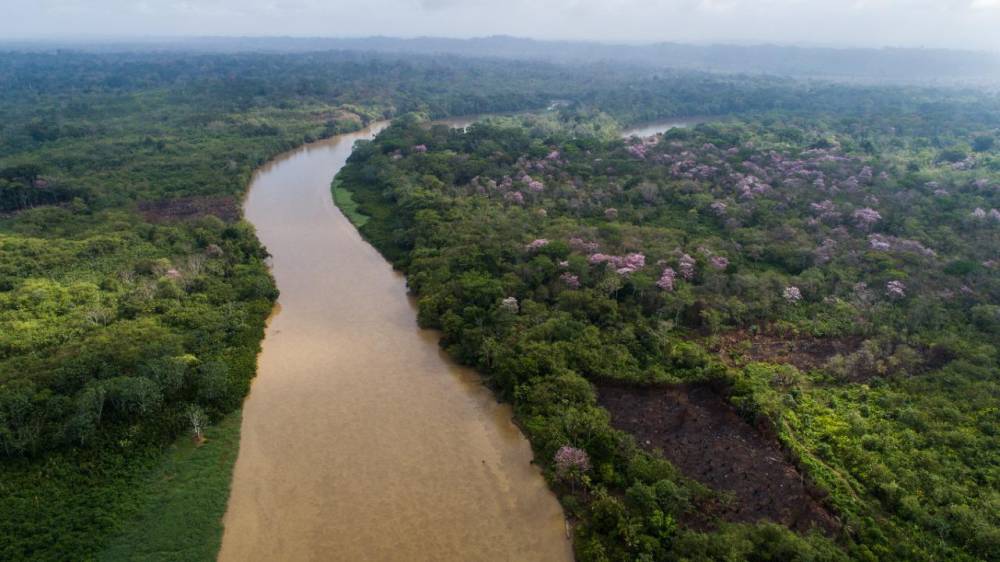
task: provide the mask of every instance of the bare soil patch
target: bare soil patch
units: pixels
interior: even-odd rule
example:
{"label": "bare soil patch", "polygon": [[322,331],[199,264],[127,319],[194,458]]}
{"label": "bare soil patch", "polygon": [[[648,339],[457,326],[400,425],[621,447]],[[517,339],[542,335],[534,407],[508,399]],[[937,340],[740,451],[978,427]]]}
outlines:
{"label": "bare soil patch", "polygon": [[336,109],[338,110],[320,112],[313,114],[312,118],[314,121],[323,123],[328,122],[342,122],[351,123],[358,126],[364,125],[362,117],[350,111],[342,109]]}
{"label": "bare soil patch", "polygon": [[731,522],[755,522],[761,519],[769,519],[800,532],[815,528],[828,535],[835,534],[840,528],[839,521],[821,504],[821,492],[809,486],[799,471],[789,460],[775,437],[748,424],[716,390],[706,385],[679,385],[639,388],[602,384],[598,386],[600,404],[610,412],[614,426],[635,436],[641,446],[649,450],[658,450],[686,476],[702,483],[719,493],[721,497],[700,505],[684,524],[696,528],[710,528],[716,519]]}
{"label": "bare soil patch", "polygon": [[238,204],[235,198],[227,196],[192,196],[165,200],[140,202],[138,206],[140,212],[147,221],[156,223],[180,221],[211,215],[215,216],[227,222],[234,222],[240,218],[240,212]]}
{"label": "bare soil patch", "polygon": [[859,336],[831,338],[817,338],[806,336],[790,336],[771,333],[752,332],[742,329],[720,334],[708,350],[718,353],[723,362],[731,366],[739,365],[754,361],[793,365],[803,372],[820,368],[834,355],[848,355],[859,348],[864,338]]}

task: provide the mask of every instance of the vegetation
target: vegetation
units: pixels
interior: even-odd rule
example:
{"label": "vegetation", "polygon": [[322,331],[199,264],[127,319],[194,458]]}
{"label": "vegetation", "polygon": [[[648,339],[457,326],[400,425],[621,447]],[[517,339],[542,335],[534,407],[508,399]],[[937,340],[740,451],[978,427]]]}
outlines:
{"label": "vegetation", "polygon": [[[449,352],[485,373],[500,396],[511,403],[576,526],[580,559],[740,558],[775,559],[997,559],[997,358],[997,102],[969,92],[864,88],[641,69],[329,52],[307,54],[79,53],[5,53],[0,65],[0,559],[211,558],[220,538],[218,520],[238,439],[237,411],[253,377],[263,326],[277,293],[252,227],[240,219],[239,201],[254,168],[284,150],[382,118],[406,115],[374,142],[360,145],[334,193],[372,242],[409,275],[424,325],[442,329]],[[592,383],[663,384],[720,381],[745,417],[769,424],[844,524],[840,536],[798,535],[778,524],[693,526],[688,518],[714,494],[614,427]],[[849,352],[800,371],[723,344],[739,329],[786,339],[859,340]],[[644,141],[617,139],[621,126],[672,115],[755,115]],[[545,117],[502,119],[464,133],[426,126],[422,117],[538,109],[557,99],[567,105]],[[198,522],[196,533],[178,521]]]}
{"label": "vegetation", "polygon": [[[576,553],[581,560],[705,559],[808,560],[849,558],[871,560],[995,559],[1000,556],[997,466],[998,324],[1000,221],[1000,156],[989,142],[1000,124],[1000,103],[987,97],[927,104],[924,92],[831,86],[818,100],[839,91],[837,104],[794,108],[712,123],[651,138],[622,140],[583,125],[604,119],[592,111],[566,107],[558,117],[486,120],[464,132],[427,126],[414,116],[398,119],[373,142],[359,146],[338,179],[371,218],[360,230],[408,275],[423,325],[443,330],[442,344],[458,359],[479,369],[502,398],[509,401],[576,526]],[[838,533],[798,535],[774,524],[730,525],[722,518],[705,527],[699,512],[713,494],[622,432],[598,402],[602,386],[611,382],[650,387],[684,383],[721,385],[739,414],[758,427],[770,427],[840,524]],[[801,369],[755,353],[749,345],[757,336],[845,348]],[[747,346],[720,346],[735,336]]]}
{"label": "vegetation", "polygon": [[[125,531],[112,554],[131,544],[129,525],[157,493],[155,473],[164,462],[164,447],[192,431],[192,418],[215,423],[240,405],[253,375],[265,319],[277,294],[251,225],[239,220],[238,202],[254,168],[280,152],[321,137],[353,129],[393,111],[389,76],[408,69],[412,80],[423,79],[429,66],[334,55],[319,62],[296,58],[297,64],[324,71],[323,89],[287,91],[287,74],[274,70],[274,58],[137,55],[66,55],[10,54],[0,59],[0,111],[4,123],[0,148],[0,271],[0,559],[61,559],[93,557],[113,535]],[[177,544],[196,542],[189,553],[208,553],[219,540],[217,524],[176,539]],[[179,498],[194,519],[218,517],[218,506],[192,495]],[[221,455],[235,456],[236,438],[218,443]],[[163,524],[161,545],[183,528]],[[341,103],[347,99],[384,102],[384,106]],[[535,100],[504,101],[498,94],[498,109]],[[216,466],[222,476],[228,480],[228,466]],[[379,87],[386,97],[369,96]]]}
{"label": "vegetation", "polygon": [[197,442],[185,435],[169,448],[165,457],[137,487],[146,496],[137,501],[138,509],[118,536],[100,552],[97,559],[108,562],[137,560],[185,562],[195,560],[215,560],[222,538],[222,518],[226,510],[229,495],[231,474],[239,445],[241,415],[238,410],[205,430],[203,442]]}
{"label": "vegetation", "polygon": [[335,204],[356,227],[360,228],[368,221],[368,217],[359,211],[358,204],[353,198],[353,193],[342,187],[338,182],[334,181],[332,187],[332,191]]}

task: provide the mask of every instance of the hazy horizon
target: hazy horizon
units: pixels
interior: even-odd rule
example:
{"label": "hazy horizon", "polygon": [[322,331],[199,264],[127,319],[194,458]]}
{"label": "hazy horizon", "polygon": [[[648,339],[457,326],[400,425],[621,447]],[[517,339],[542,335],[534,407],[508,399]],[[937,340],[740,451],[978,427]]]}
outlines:
{"label": "hazy horizon", "polygon": [[0,23],[0,32],[7,41],[124,41],[221,37],[360,38],[378,36],[407,38],[428,37],[463,39],[502,35],[540,40],[591,41],[609,43],[773,44],[805,47],[926,48],[1000,52],[1000,0],[856,0],[845,2],[823,2],[803,0],[605,0],[513,0],[502,4],[479,0],[371,0],[363,4],[314,0],[203,0],[199,2],[160,0],[41,0],[33,3],[0,1],[7,16]]}

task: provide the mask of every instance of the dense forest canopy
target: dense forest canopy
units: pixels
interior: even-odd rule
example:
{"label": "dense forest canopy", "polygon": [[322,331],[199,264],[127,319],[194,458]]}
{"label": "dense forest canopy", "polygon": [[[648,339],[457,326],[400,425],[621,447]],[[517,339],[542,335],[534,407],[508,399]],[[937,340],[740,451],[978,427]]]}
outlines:
{"label": "dense forest canopy", "polygon": [[[969,114],[928,111],[842,115],[826,112],[745,116],[651,137],[622,140],[582,133],[574,109],[554,117],[492,120],[461,133],[403,118],[374,142],[357,149],[341,179],[370,218],[361,231],[408,273],[424,325],[443,330],[443,343],[457,358],[481,370],[500,395],[511,401],[571,514],[579,518],[577,553],[584,560],[674,559],[690,556],[783,559],[792,551],[801,559],[992,559],[1000,555],[997,526],[997,346],[1000,323],[1000,154],[995,150],[996,105],[983,104]],[[815,530],[804,539],[766,527],[723,527],[708,536],[698,533],[712,504],[690,474],[651,465],[650,450],[618,430],[632,413],[605,403],[623,385],[686,394],[697,388],[721,393],[747,421],[774,433],[814,488],[801,502],[817,501],[816,513],[780,521]],[[760,353],[773,341],[783,342],[784,353]]]}
{"label": "dense forest canopy", "polygon": [[595,62],[725,73],[749,73],[813,78],[943,84],[965,82],[997,87],[1000,58],[995,53],[941,49],[911,48],[850,48],[810,47],[774,44],[744,45],[718,44],[688,44],[671,42],[624,44],[604,42],[539,40],[505,36],[493,36],[471,39],[420,37],[405,39],[390,37],[332,38],[284,37],[209,37],[167,41],[152,39],[141,41],[122,41],[114,44],[52,41],[8,42],[9,47],[22,50],[43,51],[56,49],[85,50],[93,52],[144,51],[240,53],[248,51],[296,53],[335,50],[413,55],[458,55],[513,60],[527,60],[578,65]]}
{"label": "dense forest canopy", "polygon": [[[87,559],[99,550],[134,511],[135,485],[172,439],[234,411],[247,392],[266,318],[278,294],[252,226],[241,220],[239,202],[255,166],[294,146],[390,117],[396,123],[373,142],[360,145],[341,178],[370,219],[361,231],[407,275],[420,303],[420,322],[441,329],[449,352],[479,369],[516,414],[577,528],[577,555],[582,559],[741,558],[755,551],[759,559],[992,559],[1000,557],[997,440],[1000,210],[1000,99],[975,90],[852,86],[760,76],[721,75],[625,65],[553,63],[335,51],[293,54],[9,52],[0,56],[0,516],[0,559]],[[721,495],[621,430],[607,397],[639,388],[680,390],[706,387],[750,422],[772,434],[810,489],[802,492],[818,513],[799,529],[774,509],[773,525],[725,516]],[[711,116],[710,123],[648,139],[619,139],[622,127],[669,116]],[[464,132],[426,125],[427,117],[529,111],[534,115],[494,119]],[[756,355],[747,342],[780,342],[801,362]],[[835,349],[835,353],[800,352],[799,346]]]}

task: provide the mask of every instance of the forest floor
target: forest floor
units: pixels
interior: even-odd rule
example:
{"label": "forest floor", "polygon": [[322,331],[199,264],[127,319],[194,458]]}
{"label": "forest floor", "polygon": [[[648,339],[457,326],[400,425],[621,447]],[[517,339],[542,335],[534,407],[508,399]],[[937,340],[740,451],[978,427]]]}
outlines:
{"label": "forest floor", "polygon": [[822,505],[819,492],[810,488],[801,474],[789,460],[776,438],[748,424],[722,395],[708,385],[673,385],[645,388],[602,384],[598,386],[600,404],[611,413],[613,426],[634,435],[640,445],[648,450],[658,450],[686,476],[702,483],[718,493],[718,497],[698,507],[685,524],[694,528],[711,528],[713,519],[743,523],[767,519],[783,524],[796,531],[804,532],[814,527],[827,534],[833,534],[841,527],[836,518]]}

